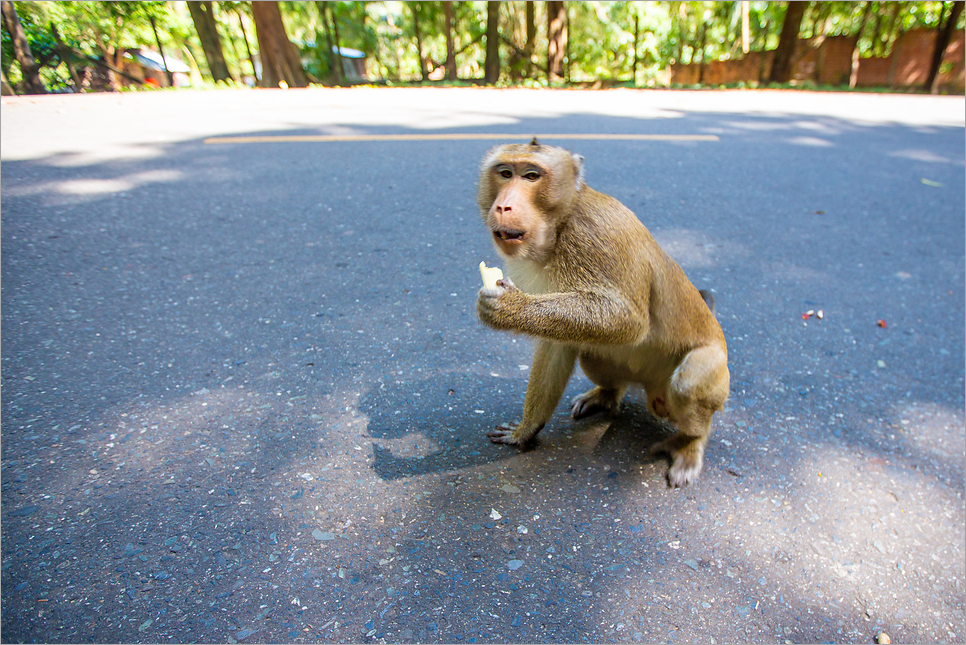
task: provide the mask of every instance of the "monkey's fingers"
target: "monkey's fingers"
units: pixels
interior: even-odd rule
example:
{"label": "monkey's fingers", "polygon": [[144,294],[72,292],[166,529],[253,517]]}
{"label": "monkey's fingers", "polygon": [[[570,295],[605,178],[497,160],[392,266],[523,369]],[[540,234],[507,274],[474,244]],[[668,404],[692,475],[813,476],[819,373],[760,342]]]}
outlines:
{"label": "monkey's fingers", "polygon": [[497,443],[511,445],[518,445],[522,442],[515,438],[515,434],[517,428],[516,424],[501,424],[496,426],[495,430],[487,433],[487,435],[493,443]]}
{"label": "monkey's fingers", "polygon": [[519,289],[515,285],[510,278],[506,277],[501,279],[496,282],[496,287],[502,287],[508,290],[515,290]]}
{"label": "monkey's fingers", "polygon": [[504,292],[504,288],[500,286],[495,286],[489,287],[485,286],[480,288],[479,293],[479,297],[484,298],[497,299]]}
{"label": "monkey's fingers", "polygon": [[498,330],[508,329],[504,306],[503,295],[506,290],[500,287],[495,287],[491,289],[485,287],[480,290],[477,302],[477,313],[479,318],[482,323],[491,328]]}

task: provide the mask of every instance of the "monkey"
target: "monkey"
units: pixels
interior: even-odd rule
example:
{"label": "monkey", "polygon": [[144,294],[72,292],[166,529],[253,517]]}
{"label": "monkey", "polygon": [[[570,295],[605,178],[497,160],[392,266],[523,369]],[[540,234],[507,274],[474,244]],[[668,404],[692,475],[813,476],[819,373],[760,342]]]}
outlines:
{"label": "monkey", "polygon": [[601,412],[616,414],[629,385],[643,386],[651,414],[669,421],[676,433],[652,447],[650,453],[669,455],[668,484],[676,488],[693,482],[701,471],[713,414],[721,410],[729,394],[730,377],[725,336],[713,312],[715,304],[710,292],[699,292],[632,211],[611,196],[593,190],[585,182],[583,157],[559,147],[543,145],[535,138],[529,143],[495,146],[482,160],[478,189],[479,210],[507,272],[508,277],[478,291],[477,312],[481,322],[492,329],[534,337],[535,349],[520,422],[500,424],[487,435],[495,443],[522,446],[533,440],[554,413],[577,362],[594,387],[571,401],[570,414],[576,420]]}

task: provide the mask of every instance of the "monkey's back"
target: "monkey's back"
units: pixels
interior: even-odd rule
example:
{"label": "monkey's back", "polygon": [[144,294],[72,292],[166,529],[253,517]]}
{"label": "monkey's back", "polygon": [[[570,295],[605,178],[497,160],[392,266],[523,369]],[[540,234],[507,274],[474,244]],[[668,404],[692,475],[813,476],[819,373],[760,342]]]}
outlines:
{"label": "monkey's back", "polygon": [[676,261],[663,250],[646,227],[634,213],[615,198],[585,187],[561,235],[569,237],[561,247],[576,250],[560,260],[572,269],[572,275],[568,275],[567,266],[557,272],[575,283],[571,285],[559,285],[563,288],[580,288],[582,282],[599,285],[602,281],[648,317],[650,330],[638,349],[648,353],[656,352],[667,357],[680,356],[697,347],[712,344],[725,348],[723,332],[709,307]]}

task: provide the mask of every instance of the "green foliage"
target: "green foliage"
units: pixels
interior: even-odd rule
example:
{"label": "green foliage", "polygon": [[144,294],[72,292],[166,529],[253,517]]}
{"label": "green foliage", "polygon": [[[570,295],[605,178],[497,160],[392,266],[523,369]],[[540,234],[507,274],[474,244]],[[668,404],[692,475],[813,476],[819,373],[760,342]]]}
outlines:
{"label": "green foliage", "polygon": [[[107,59],[110,64],[118,64],[118,51],[132,47],[151,46],[155,43],[150,21],[153,16],[161,33],[177,32],[178,22],[168,8],[169,3],[157,1],[121,2],[68,1],[64,2],[15,2],[14,5],[25,31],[34,57],[42,65],[41,76],[48,88],[54,89],[70,87],[69,74],[57,50],[51,26],[56,28],[62,40],[73,52],[71,60],[75,65],[82,66],[91,64],[84,57]],[[19,79],[19,70],[13,75],[13,52],[8,33],[4,29],[3,48],[4,73],[13,79]],[[169,54],[178,49],[169,39]],[[180,30],[181,34],[190,33],[183,25]]]}
{"label": "green foliage", "polygon": [[49,20],[57,24],[62,36],[76,45],[79,50],[89,55],[100,55],[107,51],[112,52],[120,48],[135,47],[142,43],[151,41],[149,17],[154,16],[163,20],[166,14],[164,2],[107,2],[70,1],[43,3],[17,3],[18,5],[31,4],[43,4]]}
{"label": "green foliage", "polygon": [[[670,64],[741,58],[742,2],[571,2],[566,3],[569,19],[566,64],[567,82],[643,86],[668,84]],[[167,55],[179,57],[196,70],[192,77],[194,87],[215,87],[206,81],[207,67],[194,26],[184,2],[133,2],[14,2],[36,60],[42,64],[42,80],[53,89],[70,85],[67,69],[60,59],[51,30],[53,23],[68,46],[84,56],[111,58],[128,46],[156,49],[152,17]],[[366,53],[369,79],[392,84],[418,82],[422,78],[416,40],[417,18],[422,56],[433,79],[441,79],[447,54],[444,2],[325,2],[337,21],[339,45]],[[862,56],[887,55],[898,33],[917,28],[936,29],[952,3],[932,2],[873,2],[862,34],[857,34],[867,2],[809,2],[799,37],[815,39],[842,35],[858,36]],[[500,3],[501,83],[546,88],[547,23],[544,3],[533,3],[535,38],[527,43],[526,2]],[[319,2],[282,1],[280,5],[290,40],[299,48],[304,67],[315,82],[332,82],[328,38],[334,38],[322,18]],[[452,32],[460,83],[475,82],[483,76],[487,2],[452,2]],[[254,82],[249,50],[257,54],[258,47],[249,1],[213,2],[226,60],[234,76]],[[757,1],[748,3],[749,44],[752,52],[776,47],[787,3]],[[1,66],[8,79],[15,83],[21,78],[9,35],[3,30]]]}
{"label": "green foliage", "polygon": [[[810,38],[821,36],[859,36],[860,55],[864,57],[887,56],[896,37],[902,32],[917,29],[938,29],[944,2],[872,2],[868,21],[861,34],[857,33],[861,25],[867,2],[840,2],[811,2],[804,18],[801,37]],[[949,15],[948,8],[943,15],[944,21]],[[960,18],[960,30],[963,22]]]}

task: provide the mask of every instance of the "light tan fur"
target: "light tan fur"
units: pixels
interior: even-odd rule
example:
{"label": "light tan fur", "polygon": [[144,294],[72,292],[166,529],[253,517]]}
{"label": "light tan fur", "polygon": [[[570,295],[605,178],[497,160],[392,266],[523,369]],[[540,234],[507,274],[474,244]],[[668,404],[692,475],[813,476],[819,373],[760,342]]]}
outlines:
{"label": "light tan fur", "polygon": [[481,321],[492,328],[527,334],[538,339],[520,423],[499,425],[489,436],[494,442],[520,445],[531,440],[552,416],[578,359],[585,374],[597,386],[573,400],[570,414],[576,419],[601,411],[616,413],[629,383],[644,386],[650,411],[676,425],[677,433],[651,449],[671,456],[668,480],[673,487],[692,482],[700,472],[713,414],[722,408],[729,392],[726,340],[713,313],[711,295],[698,291],[632,212],[616,200],[584,185],[582,158],[561,148],[541,145],[535,140],[529,144],[499,146],[484,158],[477,201],[509,276],[494,288],[480,289],[477,309]]}

